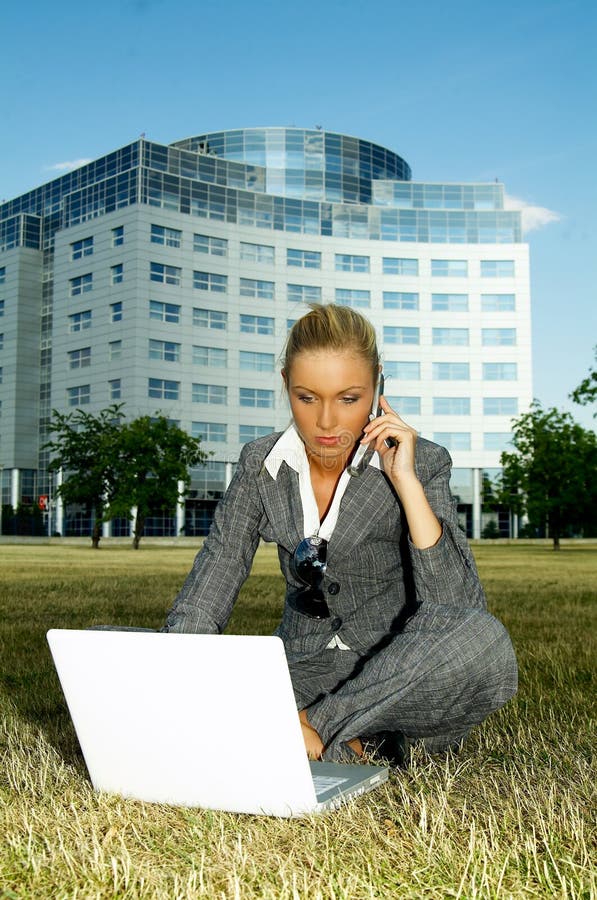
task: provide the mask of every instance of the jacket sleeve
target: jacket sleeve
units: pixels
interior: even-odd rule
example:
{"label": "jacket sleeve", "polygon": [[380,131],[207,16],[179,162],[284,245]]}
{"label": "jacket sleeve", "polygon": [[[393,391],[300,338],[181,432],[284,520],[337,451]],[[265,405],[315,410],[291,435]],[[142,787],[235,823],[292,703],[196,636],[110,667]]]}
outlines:
{"label": "jacket sleeve", "polygon": [[187,577],[168,614],[163,631],[189,633],[221,633],[226,626],[241,587],[249,574],[260,537],[260,524],[264,513],[256,483],[257,476],[262,461],[246,444],[241,453],[236,472],[224,496],[217,507],[210,531]]}
{"label": "jacket sleeve", "polygon": [[458,523],[456,501],[450,491],[449,482],[452,464],[448,451],[444,447],[425,441],[425,462],[416,468],[427,498],[442,527],[442,534],[438,542],[430,548],[419,549],[409,540],[409,546],[416,598],[419,603],[435,603],[452,606],[486,608],[486,600],[472,553],[465,534]]}

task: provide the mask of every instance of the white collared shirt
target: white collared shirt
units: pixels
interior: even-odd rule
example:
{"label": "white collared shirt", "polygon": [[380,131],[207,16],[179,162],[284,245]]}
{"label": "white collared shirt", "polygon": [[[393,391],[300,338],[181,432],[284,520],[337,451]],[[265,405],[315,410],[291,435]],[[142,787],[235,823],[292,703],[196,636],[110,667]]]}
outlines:
{"label": "white collared shirt", "polygon": [[[283,461],[298,473],[300,495],[303,513],[303,532],[305,537],[316,535],[326,540],[330,539],[337,522],[340,503],[351,477],[347,469],[343,471],[335,490],[332,502],[322,522],[321,521],[311,481],[309,463],[303,441],[292,423],[281,436],[273,447],[264,461],[264,466],[275,481]],[[325,649],[351,650],[336,633]],[[374,452],[368,464],[380,469],[381,465],[378,453]]]}

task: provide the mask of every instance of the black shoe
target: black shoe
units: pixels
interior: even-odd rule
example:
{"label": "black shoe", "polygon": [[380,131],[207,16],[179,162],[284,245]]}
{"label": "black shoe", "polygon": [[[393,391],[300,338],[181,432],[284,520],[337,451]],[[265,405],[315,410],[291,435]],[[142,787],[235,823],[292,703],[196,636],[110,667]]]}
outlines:
{"label": "black shoe", "polygon": [[364,747],[367,754],[371,754],[383,760],[387,761],[390,766],[394,768],[407,769],[410,759],[410,743],[408,739],[402,732],[396,731],[382,731],[368,736],[364,743]]}

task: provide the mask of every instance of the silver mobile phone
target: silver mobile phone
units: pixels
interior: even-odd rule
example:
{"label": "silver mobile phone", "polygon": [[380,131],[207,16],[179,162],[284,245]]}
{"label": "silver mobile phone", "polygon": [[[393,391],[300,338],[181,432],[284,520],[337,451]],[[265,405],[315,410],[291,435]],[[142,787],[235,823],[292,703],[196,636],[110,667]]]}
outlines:
{"label": "silver mobile phone", "polygon": [[[374,448],[368,444],[360,444],[348,469],[350,475],[355,476],[361,475],[374,452]],[[371,411],[369,418],[370,421],[379,416],[384,414],[379,404],[379,397],[383,394],[384,388],[384,379],[383,372],[380,373],[376,386]],[[391,445],[386,440],[387,446],[393,446],[393,441]]]}

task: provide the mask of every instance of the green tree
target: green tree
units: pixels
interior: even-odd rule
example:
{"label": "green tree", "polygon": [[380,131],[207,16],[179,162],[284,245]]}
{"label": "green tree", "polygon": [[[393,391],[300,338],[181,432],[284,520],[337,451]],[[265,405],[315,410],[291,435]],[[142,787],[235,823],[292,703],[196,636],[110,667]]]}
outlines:
{"label": "green tree", "polygon": [[527,514],[531,525],[541,529],[546,525],[555,550],[560,548],[560,536],[572,532],[583,532],[590,536],[597,532],[597,481],[594,476],[597,469],[597,437],[594,432],[583,428],[573,420],[569,413],[552,408],[545,411],[536,399],[529,410],[513,422],[513,451],[501,454],[502,472],[500,499],[516,512]]}
{"label": "green tree", "polygon": [[200,440],[193,438],[163,415],[143,416],[122,425],[118,439],[118,457],[113,497],[110,501],[110,517],[124,515],[130,517],[132,508],[136,510],[133,533],[133,548],[138,549],[148,515],[160,511],[171,513],[175,510],[179,495],[179,481],[187,489],[190,483],[189,468],[207,462],[208,456],[200,447]]}
{"label": "green tree", "polygon": [[95,415],[80,409],[66,415],[55,410],[49,428],[55,437],[44,445],[54,455],[48,466],[49,471],[63,470],[63,483],[56,489],[65,504],[82,504],[90,507],[94,514],[94,522],[91,535],[92,545],[96,550],[99,546],[102,522],[111,518],[110,505],[114,493],[115,481],[115,464],[118,454],[118,442],[121,432],[124,415],[121,404],[116,404]]}
{"label": "green tree", "polygon": [[[576,403],[580,405],[589,405],[597,402],[597,367],[593,367],[583,381],[573,390],[569,396]],[[596,363],[597,361],[597,345],[594,349]],[[597,410],[593,415],[597,418]]]}

